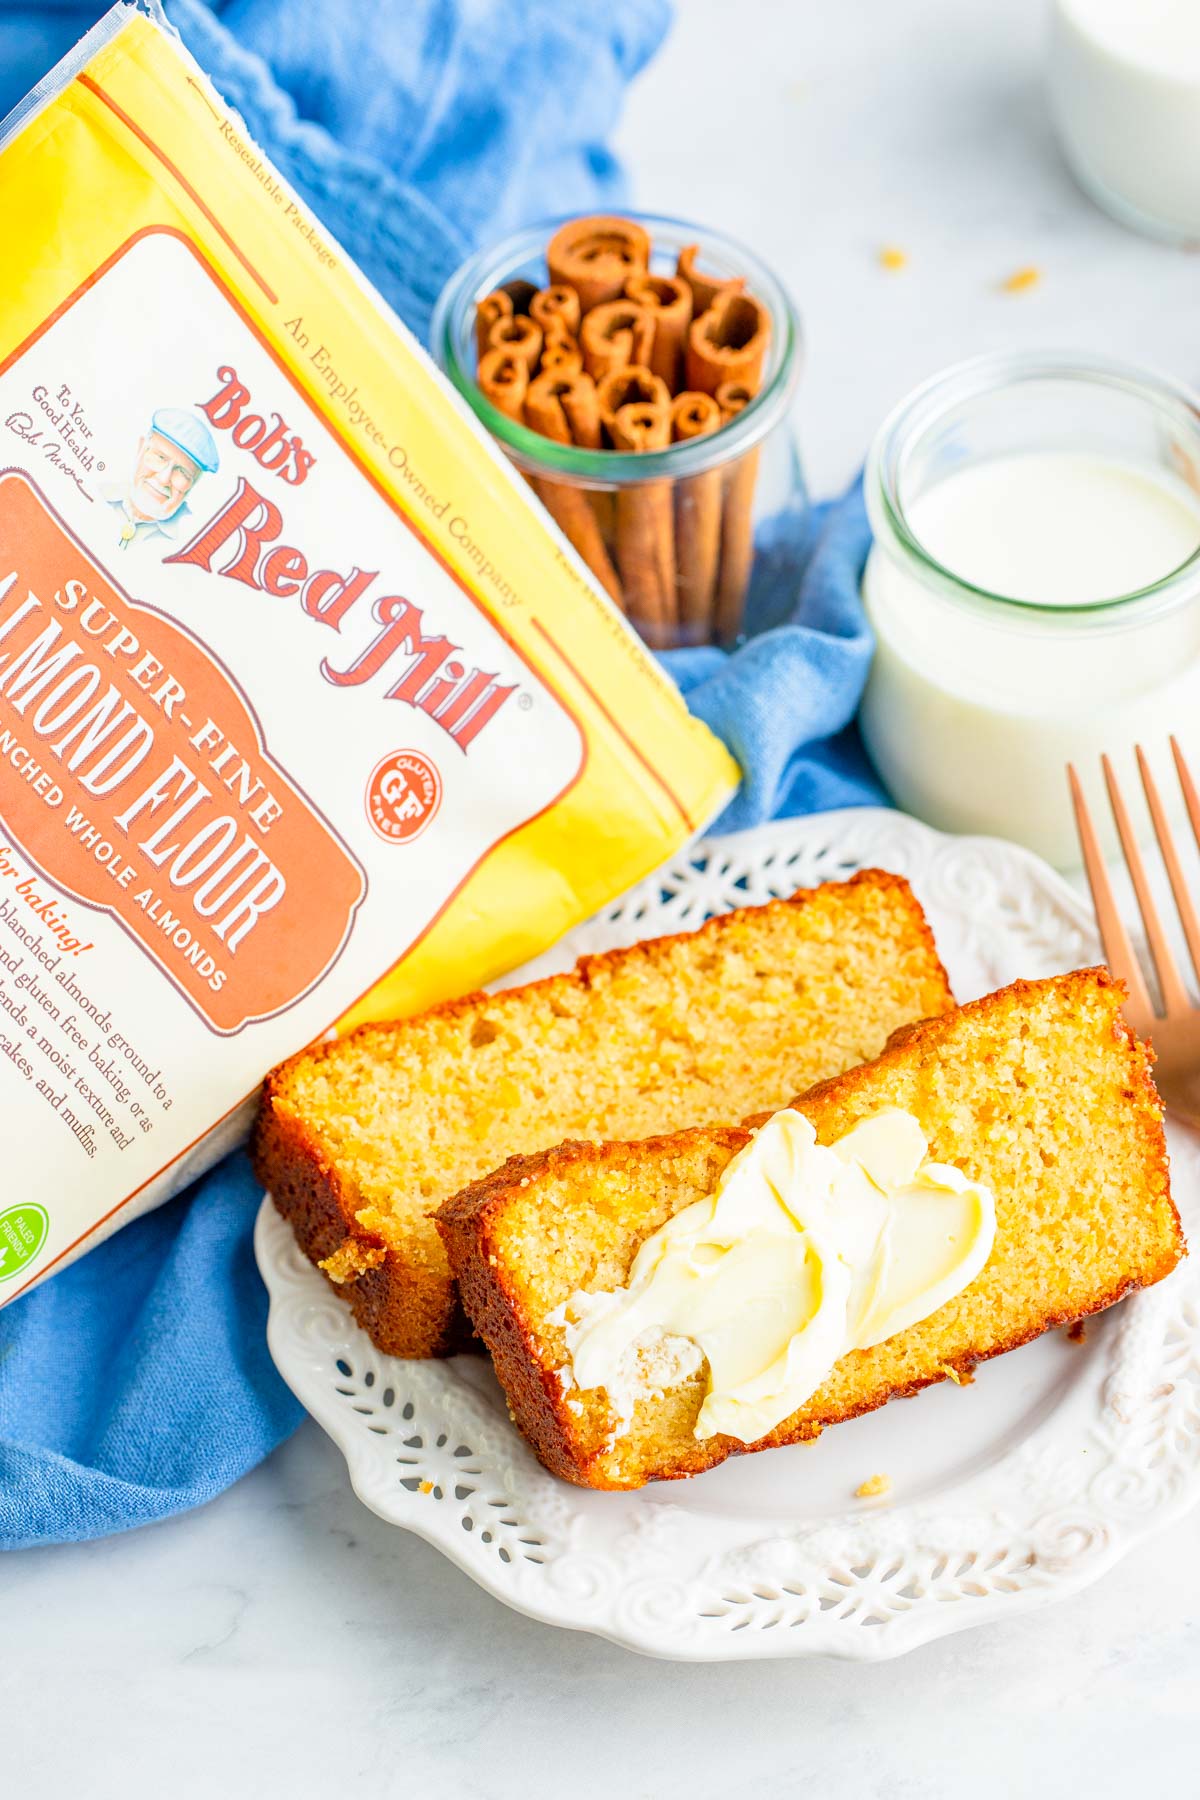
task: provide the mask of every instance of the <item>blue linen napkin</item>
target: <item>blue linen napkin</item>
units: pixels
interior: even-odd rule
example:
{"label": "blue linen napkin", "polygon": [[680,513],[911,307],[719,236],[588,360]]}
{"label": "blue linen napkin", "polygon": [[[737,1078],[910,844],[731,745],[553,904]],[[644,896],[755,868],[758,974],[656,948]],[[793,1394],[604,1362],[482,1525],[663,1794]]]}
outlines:
{"label": "blue linen napkin", "polygon": [[[168,0],[168,14],[261,145],[328,223],[411,327],[423,334],[438,289],[473,242],[544,214],[620,204],[620,174],[604,145],[628,81],[655,49],[667,25],[666,0],[556,0],[384,0],[371,6],[260,0]],[[259,1192],[244,1154],[233,1156],[157,1213],[146,1216],[0,1314],[0,1548],[102,1536],[174,1514],[212,1498],[267,1455],[298,1424],[302,1411],[273,1368],[265,1344],[266,1295],[253,1263],[251,1239]],[[753,597],[752,625],[768,627],[733,655],[714,649],[679,650],[664,657],[695,711],[726,739],[745,770],[744,786],[718,823],[729,830],[777,816],[882,800],[852,726],[871,651],[857,586],[870,537],[858,486],[842,502],[786,521],[788,575]],[[92,23],[98,8],[0,0],[0,114]]]}
{"label": "blue linen napkin", "polygon": [[[164,0],[169,20],[276,165],[333,228],[345,248],[415,332],[425,336],[434,301],[446,279],[473,245],[537,218],[617,204],[625,195],[620,170],[607,145],[628,83],[654,54],[670,23],[669,0],[611,0],[602,8],[574,0],[402,0],[209,0]],[[102,0],[0,0],[0,118],[106,10]]]}
{"label": "blue linen napkin", "polygon": [[[859,597],[859,584],[871,540],[860,479],[841,500],[789,521],[791,553],[772,566],[761,547],[746,620],[753,635],[733,654],[707,646],[666,653],[662,659],[687,697],[689,708],[725,740],[744,771],[742,786],[713,828],[719,832],[742,829],[769,819],[849,806],[886,803],[886,796],[865,755],[853,722],[869,665],[873,643]],[[785,622],[754,633],[757,623],[785,609]],[[765,590],[759,574],[765,563],[769,572]],[[780,578],[794,571],[794,585]]]}

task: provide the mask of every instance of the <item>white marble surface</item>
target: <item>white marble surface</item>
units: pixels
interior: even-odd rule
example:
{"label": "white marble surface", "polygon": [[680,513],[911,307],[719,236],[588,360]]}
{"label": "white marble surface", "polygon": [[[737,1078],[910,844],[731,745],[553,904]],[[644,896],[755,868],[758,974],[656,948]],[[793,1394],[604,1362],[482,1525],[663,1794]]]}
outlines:
{"label": "white marble surface", "polygon": [[[831,1664],[668,1667],[507,1614],[425,1546],[382,1525],[352,1497],[338,1455],[311,1423],[254,1475],[202,1512],[120,1540],[9,1556],[0,1567],[0,1793],[24,1800],[360,1795],[586,1799],[615,1792],[634,1800],[804,1792],[828,1800],[995,1800],[1068,1788],[1106,1797],[1139,1788],[1195,1792],[1200,1701],[1200,1537],[1195,1516],[1145,1548],[1083,1597],[873,1668]],[[882,412],[915,381],[962,354],[1013,344],[1085,344],[1148,359],[1185,378],[1200,374],[1200,262],[1125,234],[1077,195],[1054,152],[1040,90],[1041,0],[682,0],[674,41],[634,93],[621,137],[643,204],[705,218],[754,242],[791,282],[806,318],[810,355],[799,415],[813,489],[827,493],[851,475]],[[1043,271],[1038,287],[1020,296],[997,291],[1008,273],[1030,263]],[[903,274],[882,272],[875,254],[887,242],[909,253]]]}
{"label": "white marble surface", "polygon": [[[918,382],[961,357],[1003,349],[1050,346],[1101,350],[1155,365],[1178,378],[1200,383],[1200,262],[1196,255],[1143,239],[1110,221],[1080,194],[1057,152],[1045,100],[1043,42],[1050,0],[681,0],[675,36],[635,90],[618,143],[634,170],[640,203],[706,221],[750,242],[790,285],[804,320],[808,357],[798,410],[804,455],[814,494],[831,494],[856,472],[880,418]],[[1025,293],[1002,292],[1009,275],[1032,265],[1042,279]],[[900,247],[910,260],[899,274],[878,266],[881,246]]]}

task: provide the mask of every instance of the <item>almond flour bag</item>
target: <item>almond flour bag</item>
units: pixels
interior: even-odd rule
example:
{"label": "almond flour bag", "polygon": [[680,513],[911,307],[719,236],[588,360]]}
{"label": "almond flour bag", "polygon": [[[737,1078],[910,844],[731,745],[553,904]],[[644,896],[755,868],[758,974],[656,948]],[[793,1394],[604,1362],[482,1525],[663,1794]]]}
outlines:
{"label": "almond flour bag", "polygon": [[716,812],[735,786],[736,766],[662,676],[411,338],[258,151],[171,33],[140,7],[121,6],[29,100],[0,144],[0,210],[8,253],[0,298],[0,1108],[6,1181],[0,1200],[0,1304],[166,1197],[235,1142],[264,1071],[333,1025],[410,1012],[483,983],[527,958],[669,856]]}

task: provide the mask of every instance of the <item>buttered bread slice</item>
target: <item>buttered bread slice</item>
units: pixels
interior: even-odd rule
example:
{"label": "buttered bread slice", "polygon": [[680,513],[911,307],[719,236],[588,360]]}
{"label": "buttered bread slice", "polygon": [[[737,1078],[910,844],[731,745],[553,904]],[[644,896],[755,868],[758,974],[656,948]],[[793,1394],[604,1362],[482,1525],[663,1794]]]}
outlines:
{"label": "buttered bread slice", "polygon": [[976,1364],[1165,1277],[1186,1249],[1170,1192],[1161,1111],[1146,1051],[1121,1020],[1122,989],[1102,968],[1014,986],[898,1033],[878,1060],[821,1083],[782,1111],[739,1127],[694,1128],[637,1144],[570,1144],[513,1162],[444,1204],[437,1219],[467,1311],[489,1349],[517,1422],[547,1468],[581,1485],[620,1489],[697,1473],[738,1452],[791,1443],[946,1377],[966,1379]]}
{"label": "buttered bread slice", "polygon": [[777,902],[717,917],[693,932],[582,960],[572,973],[493,995],[476,994],[400,1023],[364,1027],[329,1045],[311,1048],[277,1069],[267,1080],[257,1131],[256,1167],[307,1254],[324,1269],[381,1349],[407,1357],[445,1354],[470,1340],[445,1253],[431,1216],[442,1201],[517,1153],[535,1152],[569,1138],[634,1139],[781,1105],[795,1091],[877,1054],[898,1025],[946,1011],[953,999],[921,908],[901,877],[872,870]]}

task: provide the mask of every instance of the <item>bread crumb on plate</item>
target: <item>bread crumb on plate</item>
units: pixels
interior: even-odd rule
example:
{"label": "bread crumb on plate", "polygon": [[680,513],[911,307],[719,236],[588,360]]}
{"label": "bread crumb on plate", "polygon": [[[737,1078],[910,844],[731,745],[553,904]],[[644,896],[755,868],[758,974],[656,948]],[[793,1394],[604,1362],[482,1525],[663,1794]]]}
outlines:
{"label": "bread crumb on plate", "polygon": [[855,1497],[862,1499],[881,1497],[891,1492],[892,1482],[890,1476],[885,1473],[877,1473],[863,1481],[855,1490]]}

